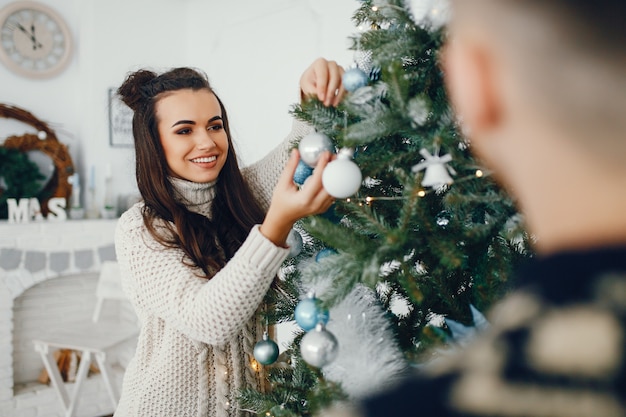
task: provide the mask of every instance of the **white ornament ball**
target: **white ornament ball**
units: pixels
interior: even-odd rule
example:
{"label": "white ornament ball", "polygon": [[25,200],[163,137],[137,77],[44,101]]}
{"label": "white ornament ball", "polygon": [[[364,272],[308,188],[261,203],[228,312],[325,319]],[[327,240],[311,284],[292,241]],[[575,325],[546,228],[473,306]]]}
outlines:
{"label": "white ornament ball", "polygon": [[329,194],[336,198],[346,198],[351,196],[359,190],[362,182],[362,174],[359,167],[351,158],[352,151],[342,149],[337,158],[326,166],[322,174],[322,182],[325,189]]}
{"label": "white ornament ball", "polygon": [[300,349],[302,357],[307,363],[315,367],[320,368],[330,363],[336,359],[339,351],[339,347],[337,339],[333,334],[326,330],[322,323],[318,323],[314,330],[308,332],[301,340]]}
{"label": "white ornament ball", "polygon": [[46,132],[42,130],[43,131],[38,131],[37,136],[39,140],[45,140],[47,138],[47,134]]}
{"label": "white ornament ball", "polygon": [[322,153],[327,150],[334,153],[334,146],[329,137],[321,133],[314,132],[301,139],[298,147],[300,154],[301,160],[308,165],[313,168],[315,167]]}

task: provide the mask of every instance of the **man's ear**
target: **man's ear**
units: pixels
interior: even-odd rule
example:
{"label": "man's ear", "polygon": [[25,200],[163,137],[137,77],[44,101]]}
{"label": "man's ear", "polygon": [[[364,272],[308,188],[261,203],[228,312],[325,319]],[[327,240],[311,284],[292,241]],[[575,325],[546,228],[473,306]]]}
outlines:
{"label": "man's ear", "polygon": [[456,39],[449,42],[444,49],[443,64],[447,89],[456,113],[461,117],[463,124],[472,134],[479,134],[494,127],[498,122],[500,109],[497,95],[496,82],[494,78],[494,62],[486,49],[482,48],[480,44],[472,42],[466,39]]}

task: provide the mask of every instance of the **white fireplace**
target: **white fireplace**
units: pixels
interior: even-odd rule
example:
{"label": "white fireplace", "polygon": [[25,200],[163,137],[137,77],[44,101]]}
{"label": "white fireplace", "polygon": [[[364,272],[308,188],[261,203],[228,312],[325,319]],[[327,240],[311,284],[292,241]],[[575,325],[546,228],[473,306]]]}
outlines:
{"label": "white fireplace", "polygon": [[[64,412],[57,394],[51,386],[36,381],[44,365],[31,340],[42,332],[57,328],[91,320],[95,302],[95,290],[101,262],[115,259],[113,239],[116,220],[99,220],[70,220],[59,222],[44,221],[21,224],[11,224],[0,220],[0,341],[0,417],[63,417]],[[82,386],[76,417],[96,417],[109,414],[113,411],[100,375],[94,373]],[[109,309],[109,314],[121,315],[123,320],[134,321],[134,314],[126,302]],[[133,345],[120,347],[118,354],[123,364],[132,355]],[[116,367],[116,384],[120,384],[124,368]],[[71,392],[74,383],[66,383],[67,389]]]}

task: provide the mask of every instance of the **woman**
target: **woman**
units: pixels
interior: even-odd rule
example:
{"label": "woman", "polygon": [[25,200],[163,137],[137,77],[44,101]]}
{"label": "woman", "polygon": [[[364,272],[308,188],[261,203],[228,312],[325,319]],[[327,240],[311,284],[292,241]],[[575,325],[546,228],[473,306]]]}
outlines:
{"label": "woman", "polygon": [[[291,144],[310,130],[306,125],[296,122],[288,138],[265,158],[250,167],[240,170],[230,134],[226,110],[204,76],[191,69],[178,68],[159,75],[145,69],[130,74],[118,91],[123,101],[134,111],[133,130],[135,140],[137,184],[143,200],[123,214],[117,226],[115,243],[124,288],[138,315],[141,325],[136,353],[126,370],[121,397],[115,416],[194,416],[213,417],[246,415],[237,407],[236,396],[243,387],[263,389],[263,374],[252,357],[253,346],[262,336],[262,324],[255,314],[287,253],[286,239],[294,223],[300,218],[326,211],[334,201],[321,186],[321,172],[330,159],[329,153],[322,156],[306,187],[300,191],[292,180],[299,158],[297,149],[287,158]],[[300,81],[302,98],[314,94],[328,105],[337,105],[344,93],[341,83],[343,69],[334,62],[318,58],[304,73]]]}

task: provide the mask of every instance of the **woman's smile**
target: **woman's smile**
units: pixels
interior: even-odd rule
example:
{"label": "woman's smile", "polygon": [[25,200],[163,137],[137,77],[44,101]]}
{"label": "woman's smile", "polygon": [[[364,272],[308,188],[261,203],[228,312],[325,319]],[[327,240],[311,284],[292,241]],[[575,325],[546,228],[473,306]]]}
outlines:
{"label": "woman's smile", "polygon": [[224,165],[228,156],[229,142],[223,123],[220,105],[215,95],[206,90],[181,89],[170,93],[159,100],[156,106],[159,135],[169,170],[169,175],[198,183],[204,183],[216,180]]}

